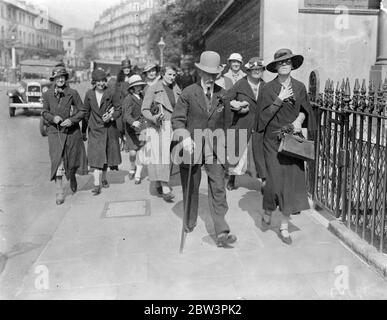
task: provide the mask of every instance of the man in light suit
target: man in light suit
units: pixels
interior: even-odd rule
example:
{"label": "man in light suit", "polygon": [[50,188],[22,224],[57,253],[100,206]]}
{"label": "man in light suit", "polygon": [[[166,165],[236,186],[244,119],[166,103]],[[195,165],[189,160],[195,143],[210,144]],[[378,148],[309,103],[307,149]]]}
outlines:
{"label": "man in light suit", "polygon": [[[192,232],[196,225],[198,214],[199,188],[201,180],[201,168],[203,165],[208,176],[208,197],[211,216],[213,220],[215,228],[217,247],[225,247],[237,241],[235,236],[230,233],[230,228],[225,219],[228,209],[225,186],[225,156],[226,150],[225,139],[219,138],[214,141],[211,136],[215,131],[223,133],[225,138],[231,119],[231,110],[224,101],[226,93],[224,89],[215,84],[216,77],[223,69],[220,65],[220,56],[216,52],[206,51],[201,55],[200,62],[195,64],[198,70],[200,78],[199,82],[191,85],[184,89],[174,109],[171,121],[175,135],[174,139],[183,138],[182,149],[189,154],[194,154],[194,161],[191,172],[186,161],[181,165],[180,170],[183,192],[184,207],[189,206],[185,229],[187,233]],[[190,179],[189,194],[190,199],[187,199],[187,184]],[[198,136],[198,132],[203,134]],[[189,172],[191,176],[189,180]]]}

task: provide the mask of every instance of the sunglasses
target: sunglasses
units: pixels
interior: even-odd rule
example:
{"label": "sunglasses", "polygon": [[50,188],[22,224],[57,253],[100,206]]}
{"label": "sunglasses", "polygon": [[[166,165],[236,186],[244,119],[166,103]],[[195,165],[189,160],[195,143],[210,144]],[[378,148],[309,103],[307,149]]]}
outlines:
{"label": "sunglasses", "polygon": [[291,65],[292,64],[292,60],[290,59],[286,60],[278,62],[277,61],[277,65]]}

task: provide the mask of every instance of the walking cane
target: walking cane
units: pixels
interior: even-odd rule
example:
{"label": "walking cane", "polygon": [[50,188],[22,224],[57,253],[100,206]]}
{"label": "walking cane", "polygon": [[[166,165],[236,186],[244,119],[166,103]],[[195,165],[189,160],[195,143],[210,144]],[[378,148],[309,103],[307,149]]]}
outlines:
{"label": "walking cane", "polygon": [[182,254],[184,250],[184,246],[187,234],[185,231],[185,227],[189,220],[189,214],[190,210],[191,202],[190,188],[192,171],[194,155],[194,151],[190,156],[191,156],[191,160],[189,164],[188,175],[186,190],[186,198],[185,196],[186,202],[184,207],[183,220],[180,248],[180,254]]}

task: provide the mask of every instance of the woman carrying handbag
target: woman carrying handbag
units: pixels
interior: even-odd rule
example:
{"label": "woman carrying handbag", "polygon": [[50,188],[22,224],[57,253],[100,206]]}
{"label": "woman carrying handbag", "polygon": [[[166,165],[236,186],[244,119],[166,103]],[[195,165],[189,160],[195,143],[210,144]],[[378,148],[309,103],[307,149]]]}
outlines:
{"label": "woman carrying handbag", "polygon": [[304,84],[291,77],[292,70],[296,70],[303,64],[304,58],[300,55],[295,55],[288,49],[282,49],[275,52],[274,61],[267,65],[266,69],[273,73],[279,73],[276,78],[264,86],[258,103],[261,107],[258,119],[258,132],[263,134],[263,146],[266,169],[266,185],[264,189],[263,205],[264,213],[262,224],[264,228],[270,226],[272,213],[278,207],[282,214],[279,236],[282,241],[287,244],[293,243],[288,230],[290,215],[309,209],[305,177],[304,161],[300,159],[279,152],[281,132],[285,131],[291,128],[294,133],[301,132],[302,127],[307,127],[310,132],[316,130],[316,124],[306,89]]}

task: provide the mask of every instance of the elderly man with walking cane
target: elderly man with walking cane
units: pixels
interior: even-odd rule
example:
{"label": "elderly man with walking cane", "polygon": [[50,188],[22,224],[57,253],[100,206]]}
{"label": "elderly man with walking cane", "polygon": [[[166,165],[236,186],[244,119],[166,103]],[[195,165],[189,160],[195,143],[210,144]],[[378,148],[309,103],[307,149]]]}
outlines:
{"label": "elderly man with walking cane", "polygon": [[226,151],[225,140],[217,139],[215,144],[213,137],[214,132],[226,134],[226,130],[231,120],[231,111],[224,102],[225,92],[222,88],[215,84],[216,77],[221,72],[220,57],[218,53],[211,51],[207,51],[201,54],[200,62],[195,64],[199,72],[200,79],[198,83],[188,86],[182,93],[174,109],[171,120],[175,135],[174,140],[183,139],[181,147],[186,154],[194,155],[194,161],[184,161],[180,168],[185,212],[184,221],[184,234],[192,232],[196,226],[198,214],[199,190],[201,179],[201,169],[203,165],[208,176],[208,196],[210,213],[214,223],[217,247],[225,247],[237,241],[235,236],[230,233],[230,228],[225,219],[228,209],[225,186],[225,161],[219,153]]}

